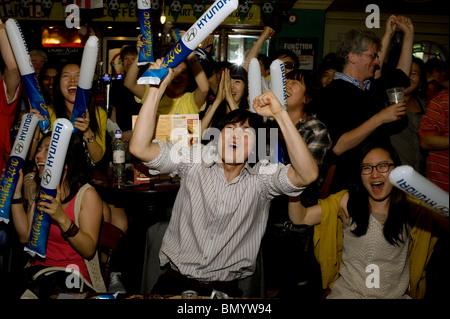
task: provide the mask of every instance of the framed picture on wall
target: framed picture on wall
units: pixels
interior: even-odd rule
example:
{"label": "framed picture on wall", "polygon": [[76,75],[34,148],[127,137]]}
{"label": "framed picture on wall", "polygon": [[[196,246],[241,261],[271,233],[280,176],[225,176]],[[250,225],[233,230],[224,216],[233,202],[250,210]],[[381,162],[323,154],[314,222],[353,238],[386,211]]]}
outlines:
{"label": "framed picture on wall", "polygon": [[120,58],[120,53],[121,49],[125,46],[130,45],[136,46],[137,38],[135,37],[103,37],[103,43],[102,62],[103,60],[102,72],[110,74],[115,77],[118,73],[124,75],[122,62]]}
{"label": "framed picture on wall", "polygon": [[278,38],[278,49],[288,49],[292,51],[299,57],[300,65],[301,69],[309,70],[313,70],[315,67],[317,62],[318,46],[318,38]]}

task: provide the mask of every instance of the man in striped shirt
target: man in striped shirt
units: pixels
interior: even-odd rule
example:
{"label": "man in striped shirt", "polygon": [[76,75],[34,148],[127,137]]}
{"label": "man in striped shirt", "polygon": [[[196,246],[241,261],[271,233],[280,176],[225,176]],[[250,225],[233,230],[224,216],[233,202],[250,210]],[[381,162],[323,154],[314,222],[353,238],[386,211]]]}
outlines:
{"label": "man in striped shirt", "polygon": [[[163,240],[160,253],[160,265],[170,264],[168,271],[160,277],[152,292],[162,294],[178,294],[187,289],[194,289],[200,294],[211,294],[213,289],[225,292],[232,296],[239,296],[238,281],[253,274],[262,237],[265,231],[270,203],[275,196],[286,194],[290,196],[298,196],[306,186],[318,177],[318,168],[308,148],[286,112],[272,92],[268,91],[254,100],[254,109],[259,115],[243,110],[238,110],[228,113],[219,125],[220,136],[208,145],[197,144],[189,148],[181,148],[152,139],[155,130],[156,114],[158,103],[172,77],[171,71],[159,87],[152,86],[139,114],[130,143],[130,151],[147,165],[153,173],[167,173],[180,176],[180,187],[173,207],[171,219]],[[291,161],[291,165],[275,164],[261,161],[252,166],[248,159],[254,157],[252,153],[257,141],[256,132],[262,117],[272,117],[277,121],[285,139]],[[159,60],[149,68],[159,68],[162,60]]]}
{"label": "man in striped shirt", "polygon": [[424,149],[428,151],[427,174],[427,178],[432,182],[448,192],[449,190],[449,90],[447,89],[437,94],[428,104],[427,110],[422,118],[419,134],[420,140],[420,146]]}

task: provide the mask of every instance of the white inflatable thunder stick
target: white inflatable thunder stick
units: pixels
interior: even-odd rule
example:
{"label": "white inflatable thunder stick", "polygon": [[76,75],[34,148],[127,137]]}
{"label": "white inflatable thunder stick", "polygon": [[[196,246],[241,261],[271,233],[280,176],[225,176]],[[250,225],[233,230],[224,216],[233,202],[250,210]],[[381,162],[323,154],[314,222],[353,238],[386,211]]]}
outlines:
{"label": "white inflatable thunder stick", "polygon": [[286,90],[286,85],[285,70],[284,63],[280,60],[276,59],[271,63],[270,68],[271,84],[270,86],[272,91],[279,101],[284,108],[287,109],[287,105],[286,101],[287,97]]}
{"label": "white inflatable thunder stick", "polygon": [[[77,118],[85,118],[86,110],[88,106],[90,90],[91,90],[96,67],[97,61],[99,41],[96,36],[90,36],[87,41],[84,48],[80,68],[80,72],[74,105],[71,118],[71,123],[73,124]],[[74,128],[74,132],[78,132],[78,129]],[[95,114],[91,114],[90,116],[95,116]]]}
{"label": "white inflatable thunder stick", "polygon": [[159,85],[168,73],[168,68],[173,68],[177,66],[188,57],[188,55],[222,23],[232,12],[238,8],[239,0],[216,0],[196,22],[191,26],[177,43],[171,49],[164,58],[162,64],[164,68],[146,70],[142,76],[138,80],[138,84],[146,84]]}
{"label": "white inflatable thunder stick", "polygon": [[254,58],[252,58],[249,63],[248,78],[249,101],[250,103],[250,111],[255,112],[254,108],[253,107],[253,102],[255,98],[262,94],[261,77],[261,70],[260,65],[258,59]]}
{"label": "white inflatable thunder stick", "polygon": [[73,129],[73,124],[67,119],[63,118],[59,118],[53,123],[53,127],[50,144],[37,197],[35,202],[35,206],[31,230],[29,238],[24,250],[32,256],[37,255],[45,259],[46,254],[46,247],[51,220],[49,215],[39,210],[37,205],[41,199],[42,195],[56,196],[56,186],[60,183],[66,155]]}
{"label": "white inflatable thunder stick", "polygon": [[15,57],[21,76],[22,81],[28,94],[28,98],[32,109],[37,109],[44,118],[39,124],[42,132],[46,132],[50,125],[49,115],[47,107],[45,103],[41,89],[39,85],[37,75],[32,64],[28,49],[19,24],[15,19],[10,18],[5,22],[7,32],[11,47]]}
{"label": "white inflatable thunder stick", "polygon": [[391,184],[405,192],[411,196],[421,201],[436,211],[447,217],[449,216],[449,194],[417,172],[412,167],[407,165],[403,165],[395,168],[391,173],[389,177]]}
{"label": "white inflatable thunder stick", "polygon": [[19,172],[25,162],[28,151],[39,120],[38,116],[32,113],[27,113],[22,116],[20,127],[7,163],[5,172],[0,184],[0,221],[8,223],[10,219],[10,208],[11,204],[19,177]]}

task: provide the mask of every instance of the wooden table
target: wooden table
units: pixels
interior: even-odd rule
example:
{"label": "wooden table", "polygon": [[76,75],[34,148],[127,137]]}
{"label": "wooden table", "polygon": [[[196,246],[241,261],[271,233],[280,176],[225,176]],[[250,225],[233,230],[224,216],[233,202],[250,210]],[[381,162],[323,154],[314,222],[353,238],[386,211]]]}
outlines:
{"label": "wooden table", "polygon": [[111,169],[95,169],[93,173],[93,178],[91,182],[103,200],[118,207],[122,207],[126,209],[127,213],[132,213],[139,209],[141,213],[147,213],[151,214],[158,213],[172,207],[179,188],[179,180],[171,178],[166,175],[160,177],[147,184],[134,184],[129,178],[124,185],[119,187],[113,184],[113,178]]}
{"label": "wooden table", "polygon": [[146,184],[135,184],[131,182],[130,174],[124,186],[119,187],[113,184],[112,169],[106,169],[96,168],[93,172],[91,184],[94,186],[102,199],[109,204],[124,208],[128,218],[128,230],[120,247],[113,258],[113,269],[115,263],[119,272],[122,272],[122,280],[127,290],[127,293],[134,294],[139,293],[141,284],[145,247],[146,234],[149,227],[157,222],[170,219],[170,214],[180,185],[178,180],[165,176],[159,179],[154,180],[150,183]]}

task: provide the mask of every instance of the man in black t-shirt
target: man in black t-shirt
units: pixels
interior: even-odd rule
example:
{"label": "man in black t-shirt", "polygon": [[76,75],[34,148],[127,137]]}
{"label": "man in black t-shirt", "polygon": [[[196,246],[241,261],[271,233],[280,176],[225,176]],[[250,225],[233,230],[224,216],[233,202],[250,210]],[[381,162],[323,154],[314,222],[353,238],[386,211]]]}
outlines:
{"label": "man in black t-shirt", "polygon": [[[388,21],[386,33],[381,41],[372,31],[362,30],[352,30],[346,33],[337,46],[336,53],[342,64],[343,68],[342,72],[336,72],[334,80],[324,88],[322,93],[316,101],[316,109],[320,120],[326,125],[333,143],[332,150],[328,159],[328,165],[336,163],[336,169],[330,192],[333,193],[347,188],[352,166],[358,168],[358,164],[354,162],[361,146],[370,140],[377,139],[385,139],[389,142],[388,123],[392,123],[402,118],[406,113],[405,103],[398,103],[386,107],[386,89],[397,86],[404,87],[409,86],[409,75],[411,64],[404,60],[412,57],[412,45],[414,34],[410,20],[404,17],[391,16]],[[382,51],[382,47],[389,43],[386,39],[392,36],[396,28],[404,32],[402,55],[396,69],[375,79],[376,72],[380,69],[381,59],[385,56],[387,47]]]}

